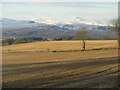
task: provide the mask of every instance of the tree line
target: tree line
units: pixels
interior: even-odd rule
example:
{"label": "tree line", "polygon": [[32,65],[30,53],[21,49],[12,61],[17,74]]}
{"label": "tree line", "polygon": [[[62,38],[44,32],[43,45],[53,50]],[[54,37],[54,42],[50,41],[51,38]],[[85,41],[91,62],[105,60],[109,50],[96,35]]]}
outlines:
{"label": "tree line", "polygon": [[44,39],[39,37],[33,37],[35,38],[31,37],[27,37],[29,38],[9,38],[2,40],[2,44],[3,46],[6,45],[11,45],[16,44],[27,43],[37,41],[46,41],[48,39]]}

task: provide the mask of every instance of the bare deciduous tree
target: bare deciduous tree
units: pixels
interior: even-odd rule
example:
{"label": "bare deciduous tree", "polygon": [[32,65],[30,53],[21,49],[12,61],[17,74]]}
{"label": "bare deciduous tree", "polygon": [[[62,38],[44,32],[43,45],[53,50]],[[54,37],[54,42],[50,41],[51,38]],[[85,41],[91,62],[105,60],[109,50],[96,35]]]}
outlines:
{"label": "bare deciduous tree", "polygon": [[82,40],[83,44],[83,51],[87,50],[86,49],[86,44],[85,40],[89,38],[89,36],[88,32],[86,28],[80,28],[82,29],[78,29],[75,34],[76,38],[77,39]]}
{"label": "bare deciduous tree", "polygon": [[118,18],[113,20],[111,24],[113,25],[111,25],[112,27],[112,31],[113,29],[115,33],[116,32],[118,42],[119,48],[120,50],[120,17],[118,17]]}

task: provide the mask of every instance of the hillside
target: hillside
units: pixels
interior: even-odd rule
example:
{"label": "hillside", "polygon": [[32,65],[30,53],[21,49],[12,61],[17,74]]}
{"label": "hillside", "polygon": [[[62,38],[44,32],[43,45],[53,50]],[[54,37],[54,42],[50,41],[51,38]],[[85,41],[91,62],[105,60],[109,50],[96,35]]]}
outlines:
{"label": "hillside", "polygon": [[80,28],[84,27],[88,28],[88,32],[90,33],[90,37],[93,39],[102,39],[106,37],[110,39],[114,39],[115,37],[114,38],[114,33],[109,33],[108,35],[107,30],[109,30],[109,27],[104,25],[94,24],[98,22],[93,20],[94,23],[93,24],[91,20],[91,24],[87,23],[90,22],[90,21],[79,18],[76,20],[78,21],[74,20],[73,21],[75,22],[65,23],[66,22],[53,24],[43,23],[42,21],[36,22],[38,21],[25,20],[21,20],[21,21],[5,18],[3,18],[0,22],[3,26],[2,30],[3,38],[17,38],[34,37],[49,38],[51,39],[65,37],[73,37],[75,34],[76,30],[78,30]]}

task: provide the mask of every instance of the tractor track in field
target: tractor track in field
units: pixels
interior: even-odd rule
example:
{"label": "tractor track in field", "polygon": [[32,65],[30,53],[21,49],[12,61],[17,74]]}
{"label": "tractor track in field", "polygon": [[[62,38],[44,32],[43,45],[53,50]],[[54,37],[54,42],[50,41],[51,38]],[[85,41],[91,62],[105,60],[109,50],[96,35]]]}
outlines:
{"label": "tractor track in field", "polygon": [[[118,86],[117,80],[118,74],[118,66],[117,68],[118,58],[116,57],[112,57],[114,58],[99,58],[95,59],[79,60],[61,61],[52,62],[27,64],[21,65],[22,64],[14,65],[3,65],[3,88],[16,87],[24,88],[28,87],[37,88],[63,88],[61,87],[68,88],[76,88],[101,87],[114,87]],[[19,78],[19,80],[17,77],[20,73],[21,75]],[[26,75],[26,78],[24,77],[22,77]],[[11,77],[14,79],[13,81],[11,78]],[[29,77],[27,77],[28,74]],[[112,81],[112,82],[109,81],[113,80]]]}

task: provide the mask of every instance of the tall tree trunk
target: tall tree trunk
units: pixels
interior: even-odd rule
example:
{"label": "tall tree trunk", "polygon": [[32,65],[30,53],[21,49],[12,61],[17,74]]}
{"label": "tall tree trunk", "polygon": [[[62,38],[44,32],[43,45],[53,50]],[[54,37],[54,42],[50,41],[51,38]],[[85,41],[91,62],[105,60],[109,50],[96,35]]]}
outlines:
{"label": "tall tree trunk", "polygon": [[83,51],[87,50],[86,49],[86,44],[84,39],[82,40],[83,42]]}
{"label": "tall tree trunk", "polygon": [[118,48],[120,51],[120,32],[119,28],[117,28],[118,30]]}

